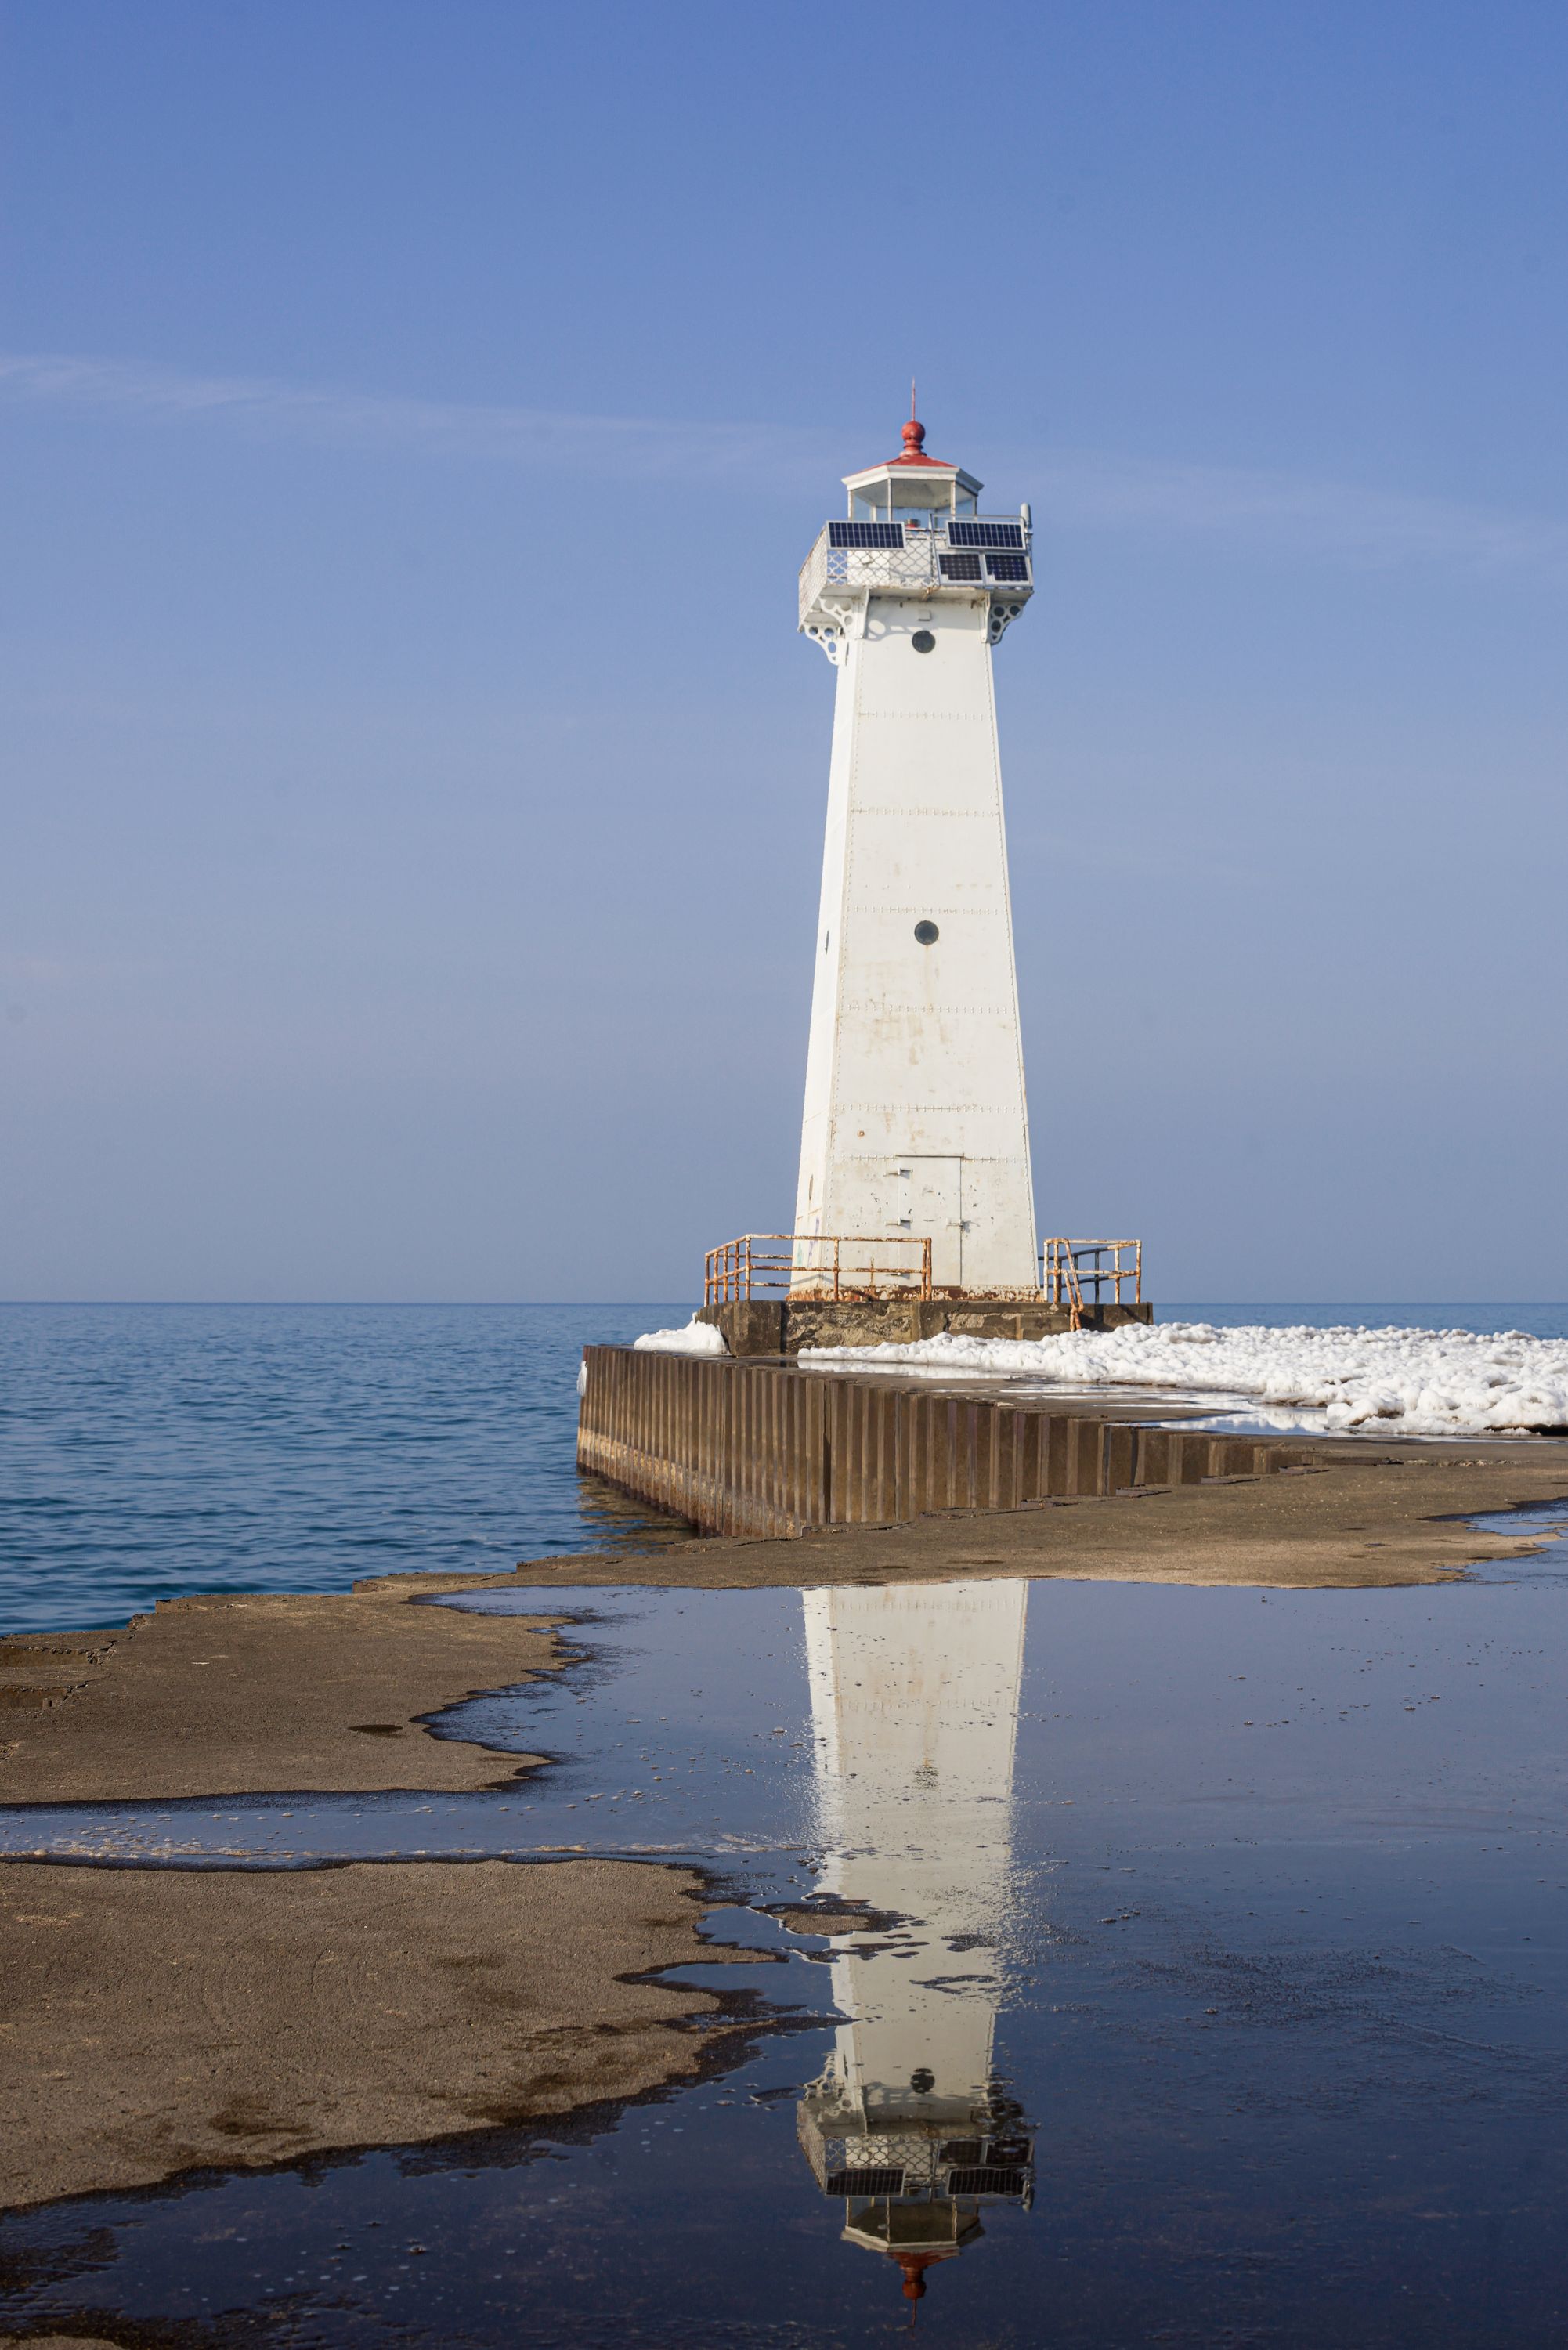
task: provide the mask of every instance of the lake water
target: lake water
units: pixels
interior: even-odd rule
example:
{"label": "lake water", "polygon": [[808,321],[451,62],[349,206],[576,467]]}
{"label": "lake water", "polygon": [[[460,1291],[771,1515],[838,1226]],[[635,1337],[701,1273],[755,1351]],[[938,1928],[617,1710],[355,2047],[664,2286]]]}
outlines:
{"label": "lake water", "polygon": [[[113,1626],[159,1599],[193,1591],[343,1591],[358,1577],[400,1570],[509,1567],[515,1560],[616,1547],[643,1549],[686,1533],[575,1469],[576,1376],[584,1343],[618,1342],[687,1316],[688,1306],[0,1305],[0,1630]],[[1199,1304],[1160,1307],[1160,1318],[1238,1323],[1368,1322],[1568,1336],[1568,1309],[1509,1305],[1231,1306]]]}
{"label": "lake water", "polygon": [[0,1307],[0,1630],[110,1626],[161,1599],[195,1591],[346,1591],[357,1578],[405,1570],[507,1569],[520,1558],[616,1547],[646,1548],[688,1532],[576,1470],[576,1376],[584,1344],[624,1342],[684,1309],[653,1306],[10,1306]]}
{"label": "lake water", "polygon": [[[1537,1560],[1439,1588],[1295,1593],[1024,1581],[727,1592],[642,1588],[511,1590],[436,1604],[566,1617],[573,1660],[560,1675],[452,1710],[439,1727],[554,1759],[524,1783],[478,1794],[20,1808],[0,1814],[4,1849],[92,1862],[295,1867],[346,1857],[497,1855],[538,1866],[570,1850],[700,1864],[716,1887],[711,1931],[769,1951],[773,1966],[701,1965],[691,1978],[763,2010],[751,2043],[719,2052],[701,2082],[554,2125],[325,2159],[261,2176],[200,2174],[158,2193],[82,2198],[0,2225],[12,2325],[139,2341],[378,2350],[859,2350],[907,2329],[951,2350],[1125,2350],[1125,2345],[1536,2350],[1568,2322],[1561,2238],[1568,2183],[1568,1754],[1563,1713],[1568,1550],[1563,1510],[1535,1513],[1549,1545]],[[866,1905],[857,1931],[792,1932],[774,1910],[830,1901]]]}

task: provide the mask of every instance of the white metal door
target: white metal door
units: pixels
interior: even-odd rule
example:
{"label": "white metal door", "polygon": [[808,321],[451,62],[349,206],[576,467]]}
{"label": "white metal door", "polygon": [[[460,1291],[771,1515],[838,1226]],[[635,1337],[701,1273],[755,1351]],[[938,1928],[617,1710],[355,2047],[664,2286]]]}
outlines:
{"label": "white metal door", "polygon": [[938,1288],[962,1285],[962,1158],[909,1155],[890,1162],[886,1176],[888,1228],[919,1238],[929,1235],[932,1242],[932,1279]]}

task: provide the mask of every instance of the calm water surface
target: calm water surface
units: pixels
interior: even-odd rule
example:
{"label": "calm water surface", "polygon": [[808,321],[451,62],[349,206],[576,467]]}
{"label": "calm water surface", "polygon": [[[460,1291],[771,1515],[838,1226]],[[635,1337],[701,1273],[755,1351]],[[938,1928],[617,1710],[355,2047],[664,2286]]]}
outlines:
{"label": "calm water surface", "polygon": [[521,1558],[613,1547],[645,1548],[687,1533],[681,1523],[645,1512],[575,1467],[576,1379],[584,1344],[624,1341],[690,1310],[635,1305],[446,1307],[0,1305],[0,1630],[117,1625],[161,1598],[209,1591],[343,1591],[358,1577],[400,1571],[507,1568]]}
{"label": "calm water surface", "polygon": [[[161,2193],[88,2198],[11,2219],[0,2233],[16,2324],[88,2334],[106,2314],[169,2343],[410,2345],[778,2345],[848,2350],[905,2331],[957,2349],[1235,2345],[1514,2350],[1560,2338],[1568,2313],[1560,2234],[1568,2185],[1568,1753],[1563,1738],[1568,1542],[1555,1539],[1527,1578],[1399,1592],[1277,1593],[1064,1583],[854,1586],[829,1591],[514,1590],[447,1604],[567,1617],[575,1660],[558,1679],[456,1708],[443,1726],[556,1758],[525,1782],[483,1795],[16,1809],[0,1819],[8,1849],[144,1865],[303,1866],[348,1856],[501,1855],[532,1866],[575,1850],[705,1865],[721,1900],[711,1930],[768,1950],[775,1965],[693,1969],[698,1982],[763,1998],[775,2023],[700,2084],[547,2127],[329,2159],[260,2177],[201,2175]],[[823,1897],[867,1905],[857,1932],[792,1932],[773,1910]]]}

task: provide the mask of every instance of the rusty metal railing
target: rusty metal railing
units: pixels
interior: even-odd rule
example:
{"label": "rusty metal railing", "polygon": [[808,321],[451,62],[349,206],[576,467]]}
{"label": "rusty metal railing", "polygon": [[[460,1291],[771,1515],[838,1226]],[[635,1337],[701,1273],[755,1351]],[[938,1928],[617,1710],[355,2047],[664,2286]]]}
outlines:
{"label": "rusty metal railing", "polygon": [[877,1236],[747,1234],[706,1252],[705,1302],[708,1305],[748,1300],[760,1292],[784,1291],[795,1296],[856,1300],[898,1294],[929,1299],[933,1295],[931,1237],[888,1233]]}
{"label": "rusty metal railing", "polygon": [[[1070,1306],[1074,1329],[1080,1327],[1087,1291],[1092,1291],[1092,1303],[1101,1305],[1105,1287],[1110,1286],[1115,1304],[1141,1304],[1141,1240],[1073,1240],[1055,1236],[1045,1241],[1042,1252],[1042,1292],[1052,1305]],[[1124,1284],[1131,1284],[1131,1301],[1124,1298]]]}
{"label": "rusty metal railing", "polygon": [[[704,1294],[707,1305],[747,1301],[761,1293],[786,1293],[794,1297],[853,1301],[898,1295],[929,1300],[939,1295],[933,1282],[931,1236],[888,1233],[874,1236],[749,1233],[706,1252]],[[1072,1328],[1081,1328],[1085,1305],[1101,1305],[1107,1291],[1116,1304],[1141,1305],[1142,1242],[1136,1240],[1077,1240],[1054,1236],[1043,1243],[1040,1289],[977,1293],[943,1289],[942,1296],[991,1295],[1022,1301],[1031,1297],[1070,1309]]]}

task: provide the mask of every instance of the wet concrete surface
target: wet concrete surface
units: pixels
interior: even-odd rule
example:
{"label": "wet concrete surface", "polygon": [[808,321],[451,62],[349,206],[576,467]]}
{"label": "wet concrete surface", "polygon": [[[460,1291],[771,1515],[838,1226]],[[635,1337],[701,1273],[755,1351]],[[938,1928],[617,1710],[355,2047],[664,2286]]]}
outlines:
{"label": "wet concrete surface", "polygon": [[358,1596],[211,1596],[164,1603],[124,1629],[91,1634],[32,1635],[0,1643],[0,1803],[129,1794],[222,1795],[270,1787],[379,1790],[480,1788],[517,1774],[519,1764],[428,1733],[420,1717],[495,1683],[521,1683],[553,1667],[556,1650],[546,1628],[406,1607],[374,1587]]}
{"label": "wet concrete surface", "polygon": [[6,1992],[0,2203],[18,2206],[85,2191],[148,2184],[194,2168],[262,2168],[328,2149],[439,2139],[640,2092],[698,2068],[702,2043],[690,2026],[719,2020],[711,1995],[647,1980],[653,1971],[708,1956],[698,1936],[700,1881],[692,1873],[597,1860],[567,1866],[452,1866],[215,1873],[53,1866],[5,1871],[0,1897]]}

